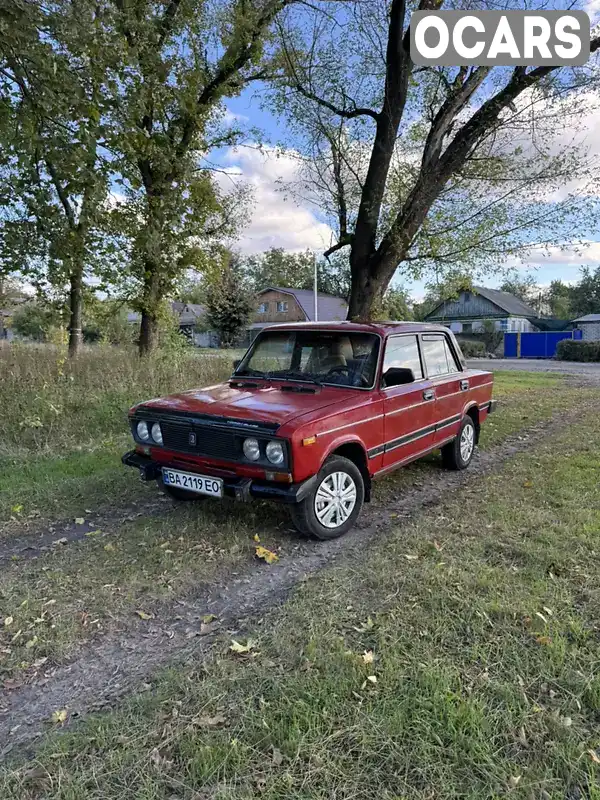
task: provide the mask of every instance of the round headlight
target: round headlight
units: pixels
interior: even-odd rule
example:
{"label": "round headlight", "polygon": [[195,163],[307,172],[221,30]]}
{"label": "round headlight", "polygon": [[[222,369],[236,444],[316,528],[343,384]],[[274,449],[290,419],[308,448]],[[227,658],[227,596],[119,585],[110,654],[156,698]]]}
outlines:
{"label": "round headlight", "polygon": [[152,425],[151,433],[152,439],[159,445],[163,446],[163,439],[160,424],[157,422]]}
{"label": "round headlight", "polygon": [[251,461],[257,461],[260,457],[260,449],[259,444],[257,440],[253,438],[249,438],[244,440],[243,445],[243,451],[246,458]]}
{"label": "round headlight", "polygon": [[137,434],[140,440],[145,441],[149,441],[150,437],[150,434],[147,423],[144,421],[140,421],[137,426]]}
{"label": "round headlight", "polygon": [[284,451],[282,443],[277,441],[270,441],[266,447],[266,455],[269,461],[274,464],[278,465],[284,463]]}

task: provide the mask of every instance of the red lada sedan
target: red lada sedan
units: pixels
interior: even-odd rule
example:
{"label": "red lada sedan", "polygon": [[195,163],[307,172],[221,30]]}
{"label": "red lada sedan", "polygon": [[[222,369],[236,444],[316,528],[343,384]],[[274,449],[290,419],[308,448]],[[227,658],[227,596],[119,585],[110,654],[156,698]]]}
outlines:
{"label": "red lada sedan", "polygon": [[269,499],[289,504],[295,528],[325,540],[339,536],[351,529],[365,501],[371,500],[372,480],[440,448],[444,467],[462,471],[471,461],[482,423],[493,409],[491,372],[467,368],[454,335],[445,327],[417,323],[372,323],[337,322],[276,325],[263,329],[226,382],[140,403],[130,410],[130,422],[136,448],[123,456],[123,463],[138,468],[144,481],[156,480],[168,494],[180,501],[231,496],[243,501]]}

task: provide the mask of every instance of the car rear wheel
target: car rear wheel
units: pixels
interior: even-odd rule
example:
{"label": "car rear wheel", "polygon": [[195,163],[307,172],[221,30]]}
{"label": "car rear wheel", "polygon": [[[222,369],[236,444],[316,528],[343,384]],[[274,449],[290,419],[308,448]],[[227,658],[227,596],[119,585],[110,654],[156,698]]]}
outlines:
{"label": "car rear wheel", "polygon": [[474,452],[476,440],[476,431],[474,423],[470,416],[465,416],[462,421],[460,429],[456,438],[441,449],[444,468],[454,470],[462,470],[468,467],[472,459]]}
{"label": "car rear wheel", "polygon": [[205,496],[197,493],[188,491],[175,487],[173,487],[164,483],[162,477],[160,477],[156,479],[160,490],[165,494],[179,501],[196,501],[205,499]]}
{"label": "car rear wheel", "polygon": [[324,540],[337,538],[347,532],[354,524],[362,508],[364,500],[364,482],[361,472],[353,462],[341,456],[333,456],[326,460],[317,477],[314,487],[304,499],[292,508],[292,521],[300,533],[310,534]]}

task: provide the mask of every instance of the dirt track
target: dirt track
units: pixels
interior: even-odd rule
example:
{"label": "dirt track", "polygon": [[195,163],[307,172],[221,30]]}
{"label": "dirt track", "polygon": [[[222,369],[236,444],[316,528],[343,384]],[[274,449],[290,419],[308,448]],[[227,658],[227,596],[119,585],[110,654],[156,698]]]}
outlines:
{"label": "dirt track", "polygon": [[[460,486],[471,485],[476,489],[478,477],[495,470],[514,455],[560,430],[589,410],[580,408],[567,415],[563,414],[511,437],[485,453],[478,452],[470,469],[462,473],[448,473],[431,464],[424,480],[407,490],[396,500],[385,503],[373,502],[362,515],[360,526],[341,539],[330,542],[320,542],[281,535],[281,560],[270,567],[255,561],[248,563],[241,574],[223,574],[220,581],[185,603],[180,600],[163,606],[151,626],[128,627],[94,645],[85,646],[70,664],[56,668],[45,677],[27,685],[0,692],[0,756],[4,757],[27,746],[44,733],[53,710],[68,707],[71,718],[112,705],[122,696],[132,691],[159,668],[192,656],[196,659],[207,653],[220,632],[243,629],[252,617],[284,601],[289,592],[303,579],[332,564],[360,558],[367,542],[385,536],[390,527],[390,513],[409,518],[425,507],[437,503]],[[201,618],[210,612],[219,620],[207,630],[201,631]],[[37,556],[44,558],[36,533]],[[27,544],[21,539],[19,548]]]}

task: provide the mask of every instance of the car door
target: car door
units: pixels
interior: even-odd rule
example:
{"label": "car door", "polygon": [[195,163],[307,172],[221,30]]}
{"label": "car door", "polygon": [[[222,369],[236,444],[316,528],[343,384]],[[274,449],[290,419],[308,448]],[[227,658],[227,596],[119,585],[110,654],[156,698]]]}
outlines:
{"label": "car door", "polygon": [[448,336],[443,333],[421,334],[421,344],[426,374],[431,382],[431,386],[435,394],[435,409],[436,427],[435,440],[436,444],[446,441],[458,432],[462,415],[465,396],[468,392],[469,384],[463,373],[457,356],[454,352]]}
{"label": "car door", "polygon": [[[435,424],[435,396],[430,382],[425,378],[417,334],[403,334],[387,338],[382,375],[382,393],[384,400],[384,434],[385,444],[383,462],[383,469],[390,468],[414,457],[418,454],[433,447]],[[415,382],[392,386],[385,386],[385,373],[392,368],[412,369]]]}

